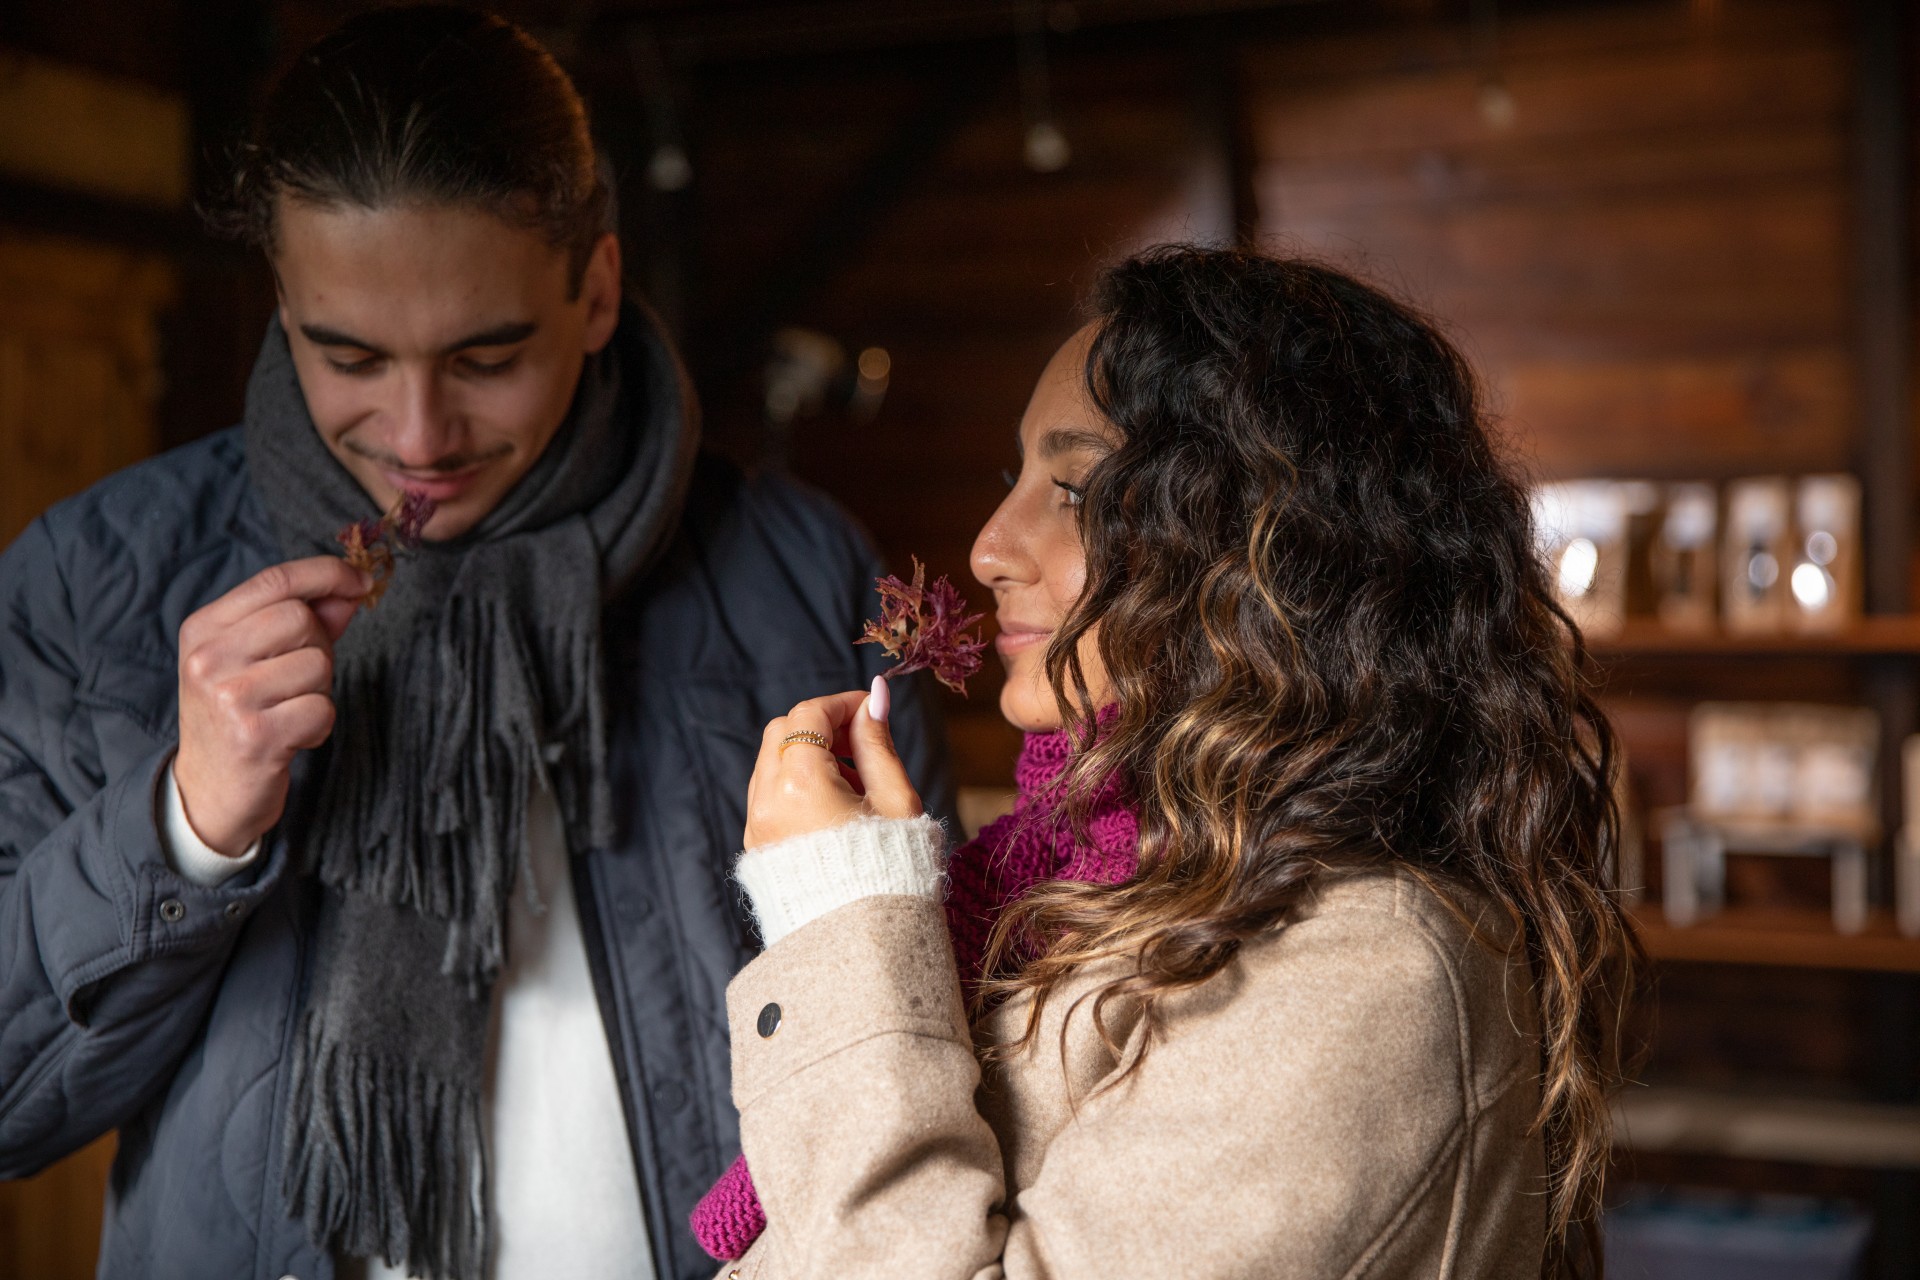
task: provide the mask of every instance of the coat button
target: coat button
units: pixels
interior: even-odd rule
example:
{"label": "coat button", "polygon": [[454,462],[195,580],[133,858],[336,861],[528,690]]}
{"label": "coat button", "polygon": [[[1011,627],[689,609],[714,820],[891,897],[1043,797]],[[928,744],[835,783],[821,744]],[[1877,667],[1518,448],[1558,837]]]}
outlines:
{"label": "coat button", "polygon": [[757,1029],[760,1036],[766,1038],[773,1036],[780,1026],[782,1014],[780,1006],[776,1003],[767,1003],[760,1012],[757,1021]]}
{"label": "coat button", "polygon": [[159,913],[162,919],[169,923],[176,923],[183,919],[186,913],[185,904],[177,898],[169,898],[162,901],[159,908]]}
{"label": "coat button", "polygon": [[225,914],[229,920],[238,920],[244,916],[247,907],[242,901],[229,902],[225,908]]}

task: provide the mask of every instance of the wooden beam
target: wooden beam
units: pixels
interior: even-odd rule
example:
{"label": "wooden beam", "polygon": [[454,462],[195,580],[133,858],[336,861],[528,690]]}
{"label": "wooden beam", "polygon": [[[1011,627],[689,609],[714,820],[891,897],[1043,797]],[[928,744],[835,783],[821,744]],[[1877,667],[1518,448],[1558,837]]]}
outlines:
{"label": "wooden beam", "polygon": [[1205,239],[1219,244],[1252,245],[1259,235],[1261,215],[1253,176],[1257,159],[1243,91],[1238,47],[1234,31],[1226,19],[1216,17],[1203,22],[1195,32],[1192,58],[1194,129],[1196,162],[1192,197],[1196,227]]}
{"label": "wooden beam", "polygon": [[1615,1100],[1615,1144],[1634,1151],[1687,1153],[1832,1166],[1920,1169],[1920,1107],[1808,1098],[1753,1096],[1708,1089],[1666,1086],[1629,1088]]}
{"label": "wooden beam", "polygon": [[108,243],[120,247],[171,252],[196,251],[220,252],[226,247],[203,231],[196,218],[187,213],[0,176],[0,228],[52,234]]}
{"label": "wooden beam", "polygon": [[1864,483],[1868,609],[1875,613],[1898,614],[1908,611],[1912,547],[1912,410],[1909,366],[1913,293],[1911,282],[1906,0],[1857,0],[1853,170],[1855,217],[1855,338],[1859,416],[1859,468]]}
{"label": "wooden beam", "polygon": [[20,180],[160,208],[179,208],[187,202],[190,176],[189,125],[187,107],[180,97],[139,83],[15,51],[0,49],[0,148],[0,172]]}
{"label": "wooden beam", "polygon": [[[645,20],[657,30],[664,43],[682,46],[702,63],[814,55],[829,52],[960,43],[1013,35],[1018,23],[1034,9],[1033,0],[947,0],[940,4],[901,4],[893,0],[787,0],[783,3],[717,6],[711,3],[648,3],[628,0],[607,5],[600,16],[601,21]],[[1306,8],[1337,11],[1342,0],[1080,0],[1071,7],[1073,30],[1135,26],[1223,14]]]}
{"label": "wooden beam", "polygon": [[738,373],[759,367],[769,335],[780,325],[794,321],[845,267],[855,261],[890,208],[933,165],[999,77],[963,65],[930,91],[926,100],[797,238],[759,290],[729,319],[715,325],[690,356],[703,375]]}

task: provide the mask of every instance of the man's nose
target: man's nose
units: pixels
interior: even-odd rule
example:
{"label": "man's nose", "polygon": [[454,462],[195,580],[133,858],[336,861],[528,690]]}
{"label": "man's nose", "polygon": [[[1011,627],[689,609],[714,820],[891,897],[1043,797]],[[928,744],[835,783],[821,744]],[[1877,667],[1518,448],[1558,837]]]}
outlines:
{"label": "man's nose", "polygon": [[402,464],[409,467],[427,467],[445,457],[453,447],[453,431],[446,399],[434,370],[405,370],[395,386],[399,401],[392,408],[393,433],[389,443],[393,453]]}

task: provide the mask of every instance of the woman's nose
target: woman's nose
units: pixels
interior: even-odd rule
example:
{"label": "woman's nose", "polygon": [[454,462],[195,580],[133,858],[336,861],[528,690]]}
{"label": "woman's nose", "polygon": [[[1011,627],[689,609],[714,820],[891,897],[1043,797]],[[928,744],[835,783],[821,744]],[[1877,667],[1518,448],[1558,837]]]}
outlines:
{"label": "woman's nose", "polygon": [[970,567],[976,579],[989,588],[1017,585],[1031,580],[1032,557],[1027,553],[1021,538],[1015,493],[1009,493],[978,532],[970,554]]}

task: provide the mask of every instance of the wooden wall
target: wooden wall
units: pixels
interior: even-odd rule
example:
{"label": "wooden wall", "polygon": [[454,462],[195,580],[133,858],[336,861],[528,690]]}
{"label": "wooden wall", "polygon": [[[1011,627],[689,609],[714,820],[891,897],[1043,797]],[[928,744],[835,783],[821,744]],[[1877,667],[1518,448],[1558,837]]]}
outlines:
{"label": "wooden wall", "polygon": [[[700,279],[704,317],[728,317],[748,308],[742,302],[833,204],[847,178],[947,95],[966,94],[967,109],[921,160],[921,170],[848,255],[843,269],[785,318],[842,338],[851,348],[879,345],[892,355],[891,388],[877,417],[866,423],[836,412],[795,424],[794,469],[841,499],[872,531],[893,565],[917,556],[967,589],[983,609],[992,601],[971,579],[967,559],[975,531],[1004,493],[1003,468],[1016,467],[1015,428],[1041,366],[1076,326],[1079,300],[1103,260],[1150,241],[1189,234],[1194,165],[1188,57],[1178,45],[1173,51],[1126,49],[1056,63],[1053,92],[1075,156],[1066,171],[1042,176],[1026,169],[1010,49],[970,52],[958,72],[884,57],[798,68],[775,79],[761,66],[716,74],[700,83]],[[1018,739],[995,711],[999,674],[993,662],[968,701],[949,700],[964,783],[1004,787]],[[709,394],[709,418],[721,438],[752,438],[760,423],[755,381],[740,379],[745,395]],[[714,354],[695,347],[696,364]]]}
{"label": "wooden wall", "polygon": [[[602,4],[600,28],[581,29],[588,6],[521,0],[498,5],[554,41],[593,103],[602,140],[621,178],[628,261],[681,329],[716,441],[749,458],[766,446],[758,377],[770,328],[797,323],[893,356],[891,390],[871,421],[832,411],[794,424],[790,461],[864,520],[894,565],[916,554],[988,604],[965,566],[972,535],[997,501],[1017,419],[1046,356],[1076,327],[1077,303],[1103,262],[1162,239],[1225,239],[1245,220],[1267,245],[1352,265],[1443,318],[1483,372],[1514,452],[1534,474],[1721,478],[1756,471],[1871,467],[1858,442],[1852,317],[1852,6],[1835,0],[1656,0],[1650,3],[1507,3],[1491,61],[1452,0],[1301,4],[1235,18],[1085,26],[1048,34],[1053,110],[1074,151],[1061,173],[1027,170],[1012,31],[930,45],[874,39],[797,55],[720,53],[697,37],[698,5]],[[84,335],[49,357],[0,295],[0,542],[39,506],[158,440],[175,443],[231,423],[270,292],[259,264],[209,245],[183,218],[46,200],[27,226],[0,199],[0,290],[63,313],[34,332]],[[24,0],[0,9],[0,42],[143,80],[189,104],[201,180],[271,72],[362,0],[128,4],[110,0]],[[1886,985],[1832,974],[1785,975],[1700,966],[1669,971],[1658,1070],[1701,1082],[1731,1078],[1728,1065],[1764,1060],[1782,1085],[1848,1095],[1887,1091]],[[1613,699],[1645,799],[1678,801],[1691,670],[1648,671]],[[694,184],[682,194],[649,193],[640,178],[658,126],[624,19],[657,17],[672,104],[693,161]],[[962,782],[1004,785],[1018,738],[997,718],[993,672],[950,709]],[[64,1266],[84,1275],[93,1225],[12,1187],[0,1193],[0,1241],[49,1216],[75,1222]],[[1859,696],[1846,673],[1818,663],[1721,687],[1762,697],[1792,688],[1838,699]],[[153,328],[117,327],[55,298],[50,281],[92,298],[145,298]],[[1791,1170],[1717,1172],[1681,1163],[1647,1175],[1852,1187]],[[86,213],[92,241],[13,254],[10,244],[45,246],[71,206]],[[1490,74],[1509,97],[1511,118],[1484,105]],[[0,1251],[0,1274],[58,1274],[23,1262]]]}
{"label": "wooden wall", "polygon": [[1249,51],[1247,80],[1257,139],[1262,227],[1286,243],[1354,265],[1397,287],[1451,324],[1490,382],[1516,447],[1546,476],[1645,475],[1715,478],[1751,470],[1844,468],[1853,462],[1849,348],[1848,137],[1850,38],[1844,6],[1814,3],[1732,3],[1699,17],[1696,7],[1672,5],[1510,22],[1494,65],[1513,106],[1510,123],[1481,109],[1485,69],[1469,61],[1462,29],[1417,29]]}
{"label": "wooden wall", "polygon": [[[1075,303],[1104,261],[1156,239],[1222,239],[1232,231],[1231,147],[1209,114],[1222,77],[1240,92],[1246,175],[1261,244],[1349,265],[1441,317],[1481,369],[1513,452],[1533,475],[1699,477],[1855,467],[1848,172],[1851,41],[1847,6],[1811,0],[1736,0],[1722,5],[1607,6],[1508,19],[1489,65],[1462,21],[1403,16],[1354,26],[1312,15],[1240,28],[1223,65],[1202,26],[1053,38],[1053,98],[1075,154],[1067,171],[1042,176],[1023,168],[1011,43],[926,55],[900,51],[709,69],[695,76],[695,317],[689,342],[698,368],[763,283],[809,244],[813,221],[953,75],[986,82],[977,106],[865,232],[836,247],[847,260],[782,318],[895,353],[893,391],[871,424],[832,415],[798,424],[795,467],[849,504],[897,563],[912,553],[961,578],[972,533],[993,505],[1012,427],[1045,355],[1075,326]],[[985,786],[1003,777],[1012,738],[995,727],[990,682],[953,710],[964,780]],[[750,438],[758,424],[751,378],[737,366],[708,384],[710,413],[720,434]],[[1482,92],[1491,73],[1510,97],[1511,119],[1489,118]]]}
{"label": "wooden wall", "polygon": [[[1466,28],[1416,25],[1248,50],[1245,79],[1255,133],[1261,225],[1273,243],[1346,263],[1397,289],[1448,323],[1483,375],[1513,454],[1535,475],[1724,479],[1735,475],[1862,468],[1854,403],[1850,158],[1853,30],[1848,6],[1807,0],[1751,0],[1719,6],[1664,5],[1556,15],[1508,22],[1491,61],[1474,54]],[[1702,691],[1698,663],[1617,683],[1613,705],[1642,797],[1652,804],[1679,804],[1685,796],[1684,717]],[[1803,696],[1860,697],[1843,668],[1811,663],[1792,684]],[[1781,696],[1780,671],[1746,673],[1746,688],[1718,681],[1717,696]],[[1489,79],[1510,95],[1510,119],[1484,110]]]}

